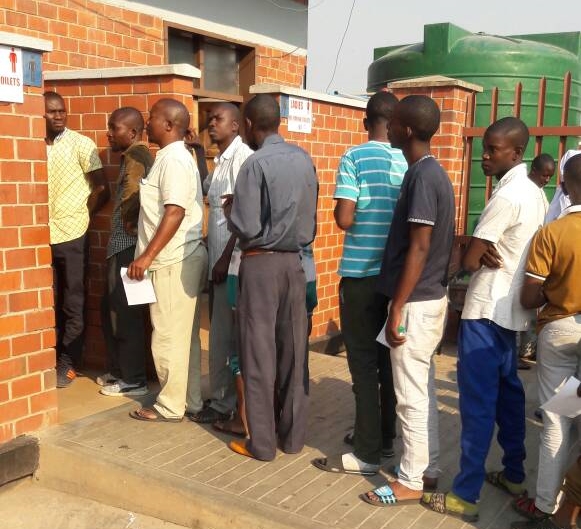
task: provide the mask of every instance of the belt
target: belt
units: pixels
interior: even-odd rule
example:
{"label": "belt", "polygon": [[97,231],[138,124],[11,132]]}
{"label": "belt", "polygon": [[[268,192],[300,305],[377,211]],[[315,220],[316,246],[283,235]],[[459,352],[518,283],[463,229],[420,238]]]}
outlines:
{"label": "belt", "polygon": [[251,249],[242,251],[242,257],[247,257],[256,255],[267,254],[272,254],[277,252],[275,250],[271,250],[260,248],[253,248]]}

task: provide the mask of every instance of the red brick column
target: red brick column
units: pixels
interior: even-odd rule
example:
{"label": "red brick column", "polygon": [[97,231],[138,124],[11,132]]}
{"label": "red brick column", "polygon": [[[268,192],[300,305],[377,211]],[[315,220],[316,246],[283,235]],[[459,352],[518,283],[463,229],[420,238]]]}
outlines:
{"label": "red brick column", "polygon": [[21,434],[36,431],[57,421],[57,409],[55,363],[55,342],[51,258],[48,223],[48,190],[46,166],[45,126],[43,117],[44,105],[41,88],[24,87],[24,103],[0,103],[0,240],[0,444]]}
{"label": "red brick column", "polygon": [[[119,167],[119,155],[111,152],[106,137],[107,119],[114,110],[122,106],[132,106],[141,111],[146,119],[150,108],[161,98],[172,98],[183,102],[190,112],[193,126],[197,129],[197,103],[192,96],[192,76],[198,75],[193,68],[190,76],[177,73],[183,70],[182,66],[171,65],[164,67],[131,69],[129,74],[125,69],[74,72],[50,72],[47,76],[46,89],[58,91],[65,99],[69,114],[67,126],[95,140],[113,193]],[[104,368],[106,351],[101,328],[100,305],[105,284],[106,270],[105,264],[106,248],[109,237],[113,199],[93,220],[89,228],[90,255],[87,282],[88,294],[84,361],[90,367]],[[158,73],[162,68],[169,73]],[[60,75],[68,78],[59,80]]]}
{"label": "red brick column", "polygon": [[387,87],[400,99],[408,95],[426,95],[435,100],[441,111],[441,122],[439,130],[432,140],[432,152],[448,173],[453,184],[456,202],[456,228],[457,234],[463,234],[464,219],[467,213],[463,208],[464,204],[463,197],[468,191],[468,183],[464,178],[464,141],[462,133],[470,118],[469,113],[471,108],[470,101],[474,93],[483,91],[481,87],[459,80],[438,76],[428,77],[390,83]]}

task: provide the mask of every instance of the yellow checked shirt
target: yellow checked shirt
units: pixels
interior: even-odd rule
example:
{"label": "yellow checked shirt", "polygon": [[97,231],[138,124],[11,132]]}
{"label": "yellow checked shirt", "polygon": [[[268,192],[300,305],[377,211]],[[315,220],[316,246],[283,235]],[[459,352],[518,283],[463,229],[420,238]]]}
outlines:
{"label": "yellow checked shirt", "polygon": [[86,174],[101,168],[102,164],[95,143],[89,138],[66,128],[55,140],[53,145],[48,147],[47,151],[48,165],[48,192],[50,243],[55,244],[71,241],[84,235],[89,225],[89,215],[87,203],[91,190]]}

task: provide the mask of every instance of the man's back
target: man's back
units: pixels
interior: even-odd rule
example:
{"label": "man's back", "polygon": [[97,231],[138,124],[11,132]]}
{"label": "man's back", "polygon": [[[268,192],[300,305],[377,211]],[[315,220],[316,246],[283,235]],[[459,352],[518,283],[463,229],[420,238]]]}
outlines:
{"label": "man's back", "polygon": [[388,142],[370,141],[351,148],[343,155],[337,173],[337,182],[334,198],[347,200],[355,202],[355,217],[352,225],[346,230],[343,248],[343,253],[338,272],[341,277],[363,277],[376,275],[380,272],[381,261],[395,206],[407,166],[404,156],[399,149],[392,148]]}
{"label": "man's back", "polygon": [[311,157],[299,147],[286,143],[279,135],[271,135],[265,141],[261,148],[248,158],[241,168],[236,182],[235,193],[236,199],[232,210],[231,221],[240,237],[240,245],[243,250],[258,247],[271,250],[297,252],[313,240],[316,229],[316,209],[317,189],[316,178]]}

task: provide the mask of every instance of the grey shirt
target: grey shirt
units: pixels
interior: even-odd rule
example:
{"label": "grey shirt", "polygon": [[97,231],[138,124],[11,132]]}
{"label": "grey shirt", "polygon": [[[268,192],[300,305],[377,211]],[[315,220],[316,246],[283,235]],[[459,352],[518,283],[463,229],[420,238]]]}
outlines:
{"label": "grey shirt", "polygon": [[267,136],[261,148],[248,158],[241,167],[235,184],[233,205],[228,225],[231,232],[237,236],[242,250],[257,248],[279,251],[296,252],[313,241],[316,231],[316,218],[317,184],[313,163],[309,155],[300,147],[286,143],[279,134]]}
{"label": "grey shirt", "polygon": [[407,301],[410,302],[440,299],[446,294],[448,266],[454,237],[455,221],[455,206],[453,189],[448,175],[436,160],[431,156],[426,156],[411,165],[405,175],[393,216],[378,282],[378,290],[389,298],[394,296],[410,245],[410,223],[426,224],[433,227],[431,236],[430,247],[426,262],[419,280]]}

